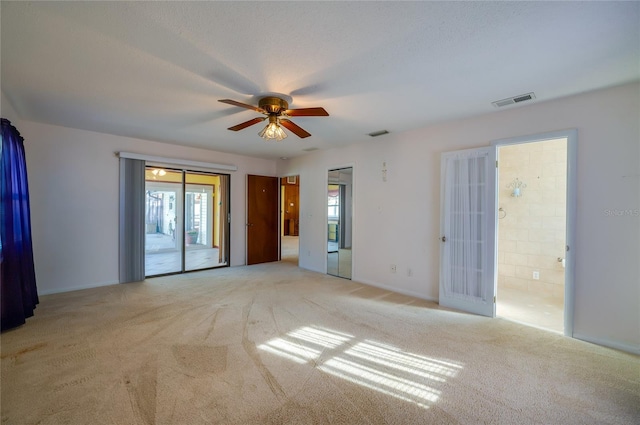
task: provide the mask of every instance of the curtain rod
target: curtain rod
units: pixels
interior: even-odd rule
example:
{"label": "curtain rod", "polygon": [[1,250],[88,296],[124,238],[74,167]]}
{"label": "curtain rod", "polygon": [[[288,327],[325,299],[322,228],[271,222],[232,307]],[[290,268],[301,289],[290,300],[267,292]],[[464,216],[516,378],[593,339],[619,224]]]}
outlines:
{"label": "curtain rod", "polygon": [[183,159],[171,158],[147,155],[125,152],[117,152],[116,155],[121,158],[141,160],[152,162],[180,165],[197,167],[231,171],[237,171],[238,167],[235,165],[222,164],[203,162]]}

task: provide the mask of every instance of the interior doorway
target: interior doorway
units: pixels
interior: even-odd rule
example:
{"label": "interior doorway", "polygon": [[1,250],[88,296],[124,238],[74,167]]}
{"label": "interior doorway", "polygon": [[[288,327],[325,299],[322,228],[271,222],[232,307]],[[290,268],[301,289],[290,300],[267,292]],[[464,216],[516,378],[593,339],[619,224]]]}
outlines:
{"label": "interior doorway", "polygon": [[497,231],[498,235],[497,287],[496,316],[557,332],[564,333],[565,315],[565,278],[567,235],[567,166],[568,138],[561,137],[556,139],[515,143],[497,147],[498,163],[497,201],[498,209]]}
{"label": "interior doorway", "polygon": [[281,260],[293,263],[297,265],[299,260],[299,194],[300,180],[298,175],[284,177],[280,179],[281,191],[280,197],[281,201],[281,230],[280,234]]}

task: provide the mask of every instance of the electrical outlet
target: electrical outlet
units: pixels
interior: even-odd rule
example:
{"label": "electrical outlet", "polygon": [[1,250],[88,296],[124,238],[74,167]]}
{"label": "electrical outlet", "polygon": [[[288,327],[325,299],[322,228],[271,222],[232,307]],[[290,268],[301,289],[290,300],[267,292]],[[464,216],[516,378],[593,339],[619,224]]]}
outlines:
{"label": "electrical outlet", "polygon": [[407,268],[407,276],[409,277],[413,276],[413,272],[411,268]]}
{"label": "electrical outlet", "polygon": [[533,279],[535,280],[539,280],[540,276],[539,271],[533,271]]}
{"label": "electrical outlet", "polygon": [[390,267],[391,274],[392,273],[396,273],[397,269],[397,266],[395,264],[391,264]]}

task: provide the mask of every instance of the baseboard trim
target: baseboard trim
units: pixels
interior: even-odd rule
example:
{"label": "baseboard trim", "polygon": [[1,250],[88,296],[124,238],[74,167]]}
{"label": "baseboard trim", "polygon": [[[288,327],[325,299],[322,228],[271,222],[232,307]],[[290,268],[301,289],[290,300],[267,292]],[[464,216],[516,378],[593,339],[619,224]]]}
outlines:
{"label": "baseboard trim", "polygon": [[46,290],[38,291],[38,295],[49,295],[53,294],[71,292],[79,290],[89,289],[117,284],[119,284],[119,281],[110,281],[108,282],[104,282],[85,285],[73,287],[58,288],[51,290]]}
{"label": "baseboard trim", "polygon": [[299,269],[300,268],[308,271],[315,272],[322,274],[326,274],[326,271],[321,270],[306,266],[300,265],[300,261],[298,264]]}
{"label": "baseboard trim", "polygon": [[596,338],[586,335],[579,334],[574,332],[573,338],[581,340],[586,342],[619,350],[638,355],[640,355],[640,346],[635,346],[627,344],[600,338]]}
{"label": "baseboard trim", "polygon": [[438,303],[438,300],[413,291],[391,286],[386,285],[376,282],[364,279],[352,280],[357,283],[361,283],[366,285],[375,287],[404,295],[410,296],[424,300]]}

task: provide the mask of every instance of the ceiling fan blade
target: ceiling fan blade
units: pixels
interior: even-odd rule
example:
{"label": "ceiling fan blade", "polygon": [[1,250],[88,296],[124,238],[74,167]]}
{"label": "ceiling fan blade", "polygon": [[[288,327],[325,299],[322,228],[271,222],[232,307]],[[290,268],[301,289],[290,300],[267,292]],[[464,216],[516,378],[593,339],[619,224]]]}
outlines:
{"label": "ceiling fan blade", "polygon": [[262,113],[266,113],[266,111],[261,108],[251,105],[243,103],[229,99],[223,99],[218,101],[220,102],[252,110]]}
{"label": "ceiling fan blade", "polygon": [[329,116],[328,112],[324,108],[320,107],[316,107],[314,108],[288,109],[282,112],[284,114],[290,116]]}
{"label": "ceiling fan blade", "polygon": [[282,126],[283,126],[301,138],[305,138],[311,136],[311,134],[294,123],[288,120],[282,119],[278,120]]}
{"label": "ceiling fan blade", "polygon": [[258,117],[260,118],[255,118],[232,127],[228,128],[228,130],[237,131],[241,130],[250,126],[258,123],[263,121],[268,117]]}

